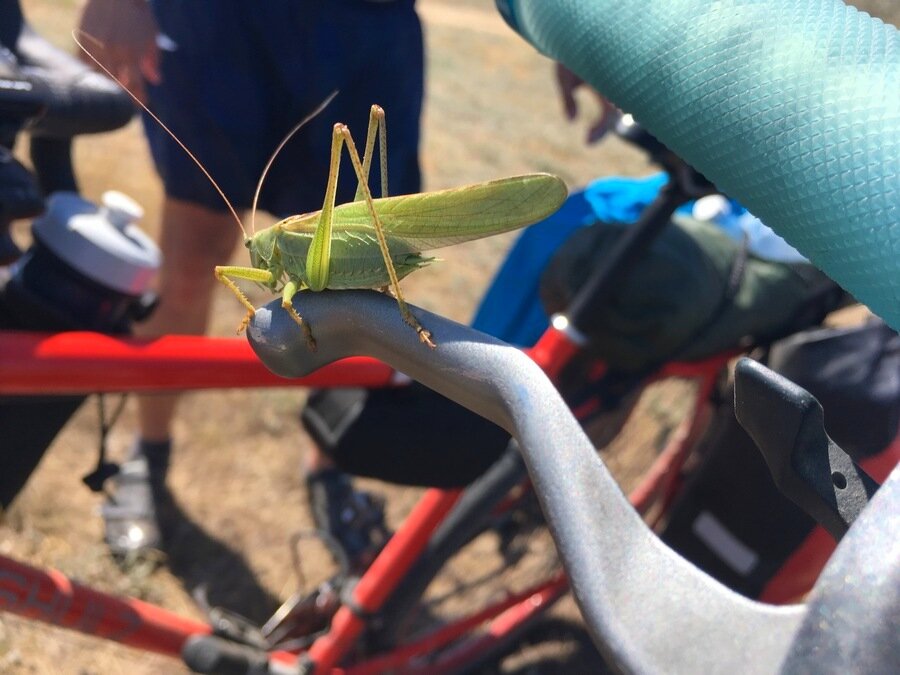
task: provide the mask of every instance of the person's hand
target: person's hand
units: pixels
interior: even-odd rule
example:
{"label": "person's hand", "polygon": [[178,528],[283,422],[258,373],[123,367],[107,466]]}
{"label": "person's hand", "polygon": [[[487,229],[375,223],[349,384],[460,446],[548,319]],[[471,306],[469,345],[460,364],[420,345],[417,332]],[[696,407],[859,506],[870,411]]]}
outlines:
{"label": "person's hand", "polygon": [[[142,102],[146,102],[145,81],[157,85],[161,80],[159,65],[159,51],[156,40],[158,28],[149,3],[144,0],[87,0],[79,26],[80,40],[103,65],[128,89]],[[85,61],[95,66],[87,55],[81,55]]]}
{"label": "person's hand", "polygon": [[578,113],[578,106],[575,96],[576,90],[583,86],[592,92],[597,99],[600,111],[598,118],[590,125],[586,140],[588,144],[596,143],[612,128],[618,117],[618,110],[601,94],[562,64],[556,63],[556,77],[567,119],[574,120]]}

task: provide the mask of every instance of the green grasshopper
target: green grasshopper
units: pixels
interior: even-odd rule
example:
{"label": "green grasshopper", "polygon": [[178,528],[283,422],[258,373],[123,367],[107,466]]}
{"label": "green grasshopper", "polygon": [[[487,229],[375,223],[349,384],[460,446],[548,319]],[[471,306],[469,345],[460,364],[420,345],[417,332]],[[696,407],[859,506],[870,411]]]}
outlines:
{"label": "green grasshopper", "polygon": [[[415,330],[423,343],[435,348],[431,335],[416,319],[402,296],[398,280],[436,260],[420,252],[494,235],[529,225],[557,211],[568,194],[564,181],[550,174],[533,174],[511,177],[443,191],[387,197],[386,125],[384,111],[378,105],[372,105],[362,161],[347,126],[338,122],[333,128],[329,173],[322,210],[286,218],[268,228],[255,233],[256,208],[263,181],[275,158],[294,133],[329,104],[333,94],[287,134],[268,161],[258,182],[251,212],[251,235],[247,232],[235,210],[202,165],[178,138],[132,94],[132,98],[160,124],[200,167],[219,192],[240,226],[250,255],[251,266],[216,266],[214,275],[234,293],[248,312],[237,330],[242,332],[257,311],[233,279],[255,281],[282,297],[282,306],[303,330],[311,350],[316,345],[309,327],[292,305],[293,297],[301,290],[320,291],[327,289],[390,289],[398,303],[402,319]],[[353,203],[335,205],[339,163],[345,145],[359,183]],[[381,173],[381,199],[373,199],[368,181],[377,135]],[[105,72],[116,79],[104,66],[94,59]]]}
{"label": "green grasshopper", "polygon": [[[400,292],[399,279],[434,261],[420,252],[505,232],[536,222],[557,210],[568,195],[562,180],[546,173],[512,177],[443,191],[387,197],[387,182],[384,111],[375,104],[371,111],[365,151],[361,161],[348,127],[338,122],[333,129],[330,168],[323,208],[316,212],[285,218],[266,230],[245,237],[245,246],[249,249],[252,267],[216,267],[215,276],[233,290],[249,312],[241,327],[245,326],[256,311],[231,279],[237,278],[259,282],[282,296],[282,306],[306,332],[309,328],[293,307],[292,298],[299,290],[389,288],[397,300],[403,320],[415,329],[423,343],[435,347],[431,337],[413,315]],[[342,146],[347,148],[359,182],[355,201],[335,206],[335,194]],[[377,133],[379,142],[383,198],[373,199],[367,181]]]}

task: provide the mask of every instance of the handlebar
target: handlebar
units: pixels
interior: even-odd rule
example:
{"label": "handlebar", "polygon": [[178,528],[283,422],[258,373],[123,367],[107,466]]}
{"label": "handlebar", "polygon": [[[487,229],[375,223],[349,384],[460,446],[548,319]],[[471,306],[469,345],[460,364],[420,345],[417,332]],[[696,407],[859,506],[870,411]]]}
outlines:
{"label": "handlebar", "polygon": [[[77,135],[110,131],[125,125],[134,114],[134,107],[129,96],[109,78],[93,70],[72,55],[54,46],[32,29],[20,16],[3,14],[2,23],[19,22],[17,30],[1,32],[15,34],[12,44],[2,43],[14,58],[19,79],[29,82],[40,99],[42,112],[29,122],[29,131],[36,137],[67,139]],[[0,97],[0,111],[5,111],[7,104],[6,95]]]}
{"label": "handlebar", "polygon": [[[52,45],[32,29],[24,19],[18,0],[0,0],[0,154],[0,264],[8,264],[22,254],[8,233],[12,219],[34,216],[43,211],[43,198],[56,191],[78,192],[78,186],[72,165],[71,142],[74,135],[108,131],[121,127],[130,120],[134,112],[130,97],[111,80],[93,71],[70,54]],[[7,152],[14,145],[17,134],[25,127],[31,134],[30,153],[35,176],[24,170]]]}
{"label": "handlebar", "polygon": [[705,575],[668,548],[649,530],[627,501],[557,391],[536,364],[518,349],[464,326],[414,308],[419,319],[433,334],[439,346],[432,351],[402,321],[393,299],[370,291],[304,293],[297,307],[317,338],[318,351],[310,352],[302,333],[277,300],[258,310],[247,331],[251,346],[268,367],[281,376],[300,377],[338,359],[355,355],[374,356],[508,430],[518,442],[577,599],[597,645],[613,663],[633,672],[747,672],[748,666],[760,672],[774,672],[785,657],[806,610],[800,606],[778,608],[749,601]]}
{"label": "handlebar", "polygon": [[31,158],[44,195],[57,191],[77,191],[77,185],[71,163],[71,140],[75,135],[110,131],[125,125],[135,113],[129,96],[108,78],[94,71],[70,54],[52,45],[28,25],[16,0],[3,0],[0,15],[0,73],[4,76],[0,88],[0,120],[14,125],[0,140],[9,147],[23,121],[31,135]]}
{"label": "handlebar", "polygon": [[900,654],[900,637],[892,618],[900,604],[900,567],[897,563],[896,533],[900,511],[900,467],[895,469],[839,545],[804,606],[775,607],[748,600],[709,577],[665,546],[635,513],[552,384],[533,361],[517,349],[474,330],[413,307],[417,316],[433,333],[439,346],[428,350],[402,320],[393,299],[368,291],[305,293],[297,308],[310,324],[319,345],[312,353],[301,331],[276,300],[258,310],[247,331],[255,353],[276,375],[302,377],[340,358],[363,355],[376,357],[503,427],[516,437],[583,616],[596,644],[609,661],[625,672],[657,673],[734,672],[880,672]]}

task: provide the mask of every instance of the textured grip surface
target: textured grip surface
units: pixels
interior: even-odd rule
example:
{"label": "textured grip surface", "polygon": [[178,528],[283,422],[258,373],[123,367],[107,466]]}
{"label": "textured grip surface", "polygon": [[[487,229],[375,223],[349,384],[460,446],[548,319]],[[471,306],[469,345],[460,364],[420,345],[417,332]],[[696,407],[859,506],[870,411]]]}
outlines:
{"label": "textured grip surface", "polygon": [[900,31],[836,0],[497,0],[512,26],[543,52],[560,61],[597,88],[722,189],[743,204],[896,329],[900,329]]}

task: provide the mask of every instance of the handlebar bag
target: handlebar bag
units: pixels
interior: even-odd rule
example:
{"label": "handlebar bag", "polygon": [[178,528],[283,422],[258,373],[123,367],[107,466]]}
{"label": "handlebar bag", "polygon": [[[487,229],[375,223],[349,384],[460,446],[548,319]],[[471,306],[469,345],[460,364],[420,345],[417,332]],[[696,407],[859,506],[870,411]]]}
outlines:
{"label": "handlebar bag", "polygon": [[[730,237],[714,224],[678,216],[662,232],[610,295],[602,309],[579,329],[588,337],[590,355],[603,359],[611,369],[629,373],[646,372],[670,359],[695,360],[737,347],[768,342],[819,322],[845,296],[838,286],[806,262],[783,263],[764,259],[751,253],[746,245]],[[564,311],[595,266],[629,225],[619,223],[601,222],[575,231],[557,251],[542,275],[540,287],[541,300],[548,314]]]}

